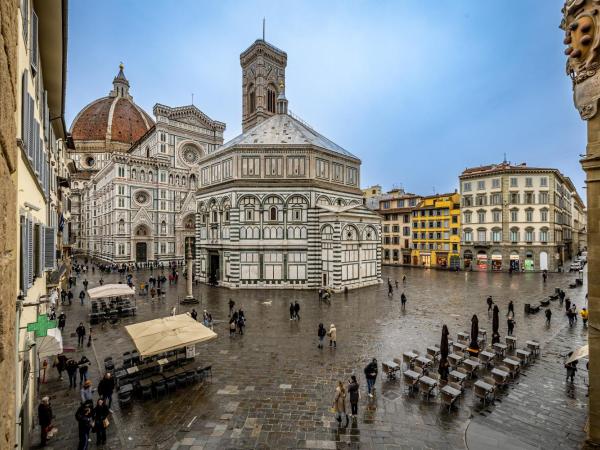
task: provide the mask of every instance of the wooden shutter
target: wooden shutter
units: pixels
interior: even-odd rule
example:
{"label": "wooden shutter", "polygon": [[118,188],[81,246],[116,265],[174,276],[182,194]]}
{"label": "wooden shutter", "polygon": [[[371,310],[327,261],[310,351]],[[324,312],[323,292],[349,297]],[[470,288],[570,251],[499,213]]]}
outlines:
{"label": "wooden shutter", "polygon": [[35,107],[33,98],[28,94],[27,94],[29,106],[28,109],[28,119],[27,123],[28,127],[27,138],[27,150],[28,148],[27,154],[30,161],[33,165],[34,157],[34,136],[33,138],[34,130],[34,111]]}
{"label": "wooden shutter", "polygon": [[20,288],[25,296],[29,287],[28,278],[29,275],[28,266],[29,259],[27,257],[28,252],[27,239],[27,221],[26,217],[22,216],[20,218]]}
{"label": "wooden shutter", "polygon": [[26,242],[27,246],[27,279],[28,287],[32,286],[33,283],[34,273],[33,244],[33,221],[28,218],[27,221],[27,238]]}
{"label": "wooden shutter", "polygon": [[25,70],[22,76],[22,103],[21,105],[22,111],[21,121],[22,119],[21,128],[21,139],[26,150],[28,149],[28,143],[29,121],[29,115],[28,110],[29,106],[28,93],[28,72],[29,71]]}
{"label": "wooden shutter", "polygon": [[56,235],[54,227],[44,227],[44,237],[45,241],[44,256],[44,270],[54,270],[56,266]]}
{"label": "wooden shutter", "polygon": [[33,71],[38,72],[38,18],[36,13],[32,9],[31,22],[31,35],[30,56],[30,60]]}

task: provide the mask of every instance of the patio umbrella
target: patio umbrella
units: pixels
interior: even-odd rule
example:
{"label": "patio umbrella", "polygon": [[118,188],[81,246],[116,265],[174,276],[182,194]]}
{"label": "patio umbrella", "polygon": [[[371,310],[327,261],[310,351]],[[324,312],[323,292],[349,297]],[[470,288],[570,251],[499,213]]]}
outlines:
{"label": "patio umbrella", "polygon": [[479,330],[478,325],[478,319],[476,315],[473,315],[471,322],[472,322],[471,329],[471,341],[469,345],[469,351],[476,354],[479,352],[478,339]]}
{"label": "patio umbrella", "polygon": [[440,347],[440,360],[439,364],[438,371],[442,380],[446,381],[448,380],[449,366],[448,360],[447,360],[449,352],[448,338],[449,332],[447,326],[443,324],[442,333]]}
{"label": "patio umbrella", "polygon": [[492,344],[498,343],[500,342],[499,327],[499,309],[497,305],[494,305],[493,312],[492,336]]}
{"label": "patio umbrella", "polygon": [[565,363],[566,364],[588,356],[589,352],[589,346],[587,345],[583,345],[585,346],[581,347],[573,352],[571,352],[571,354],[568,358]]}

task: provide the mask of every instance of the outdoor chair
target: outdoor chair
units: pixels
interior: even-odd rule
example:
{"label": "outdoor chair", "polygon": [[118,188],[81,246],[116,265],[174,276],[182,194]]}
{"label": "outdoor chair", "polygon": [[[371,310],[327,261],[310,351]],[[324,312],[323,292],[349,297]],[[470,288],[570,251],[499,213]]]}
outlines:
{"label": "outdoor chair", "polygon": [[432,373],[424,377],[419,378],[419,387],[424,397],[428,400],[430,396],[433,396],[433,394],[438,385],[439,381],[439,375],[436,373]]}
{"label": "outdoor chair", "polygon": [[461,391],[464,389],[463,384],[464,380],[469,377],[469,372],[462,367],[459,367],[454,370],[457,372],[465,375],[464,377],[460,378],[451,374],[449,375],[450,381],[460,386],[461,387]]}
{"label": "outdoor chair", "polygon": [[140,361],[139,353],[136,351],[132,351],[131,354],[132,364],[138,364]]}
{"label": "outdoor chair", "polygon": [[451,382],[441,389],[441,404],[447,407],[449,412],[455,403],[459,401],[462,394],[461,387],[455,383]]}
{"label": "outdoor chair", "polygon": [[119,394],[118,397],[119,403],[121,407],[122,408],[126,406],[131,404],[131,393],[125,393],[123,394]]}
{"label": "outdoor chair", "polygon": [[181,373],[176,376],[176,383],[178,388],[183,387],[185,387],[187,384],[187,374],[185,373]]}
{"label": "outdoor chair", "polygon": [[496,369],[507,374],[506,376],[502,376],[492,373],[493,378],[497,387],[504,387],[508,386],[509,382],[509,379],[511,372],[509,368],[503,365],[500,365],[496,367]]}
{"label": "outdoor chair", "polygon": [[151,387],[143,387],[141,390],[141,396],[142,400],[148,400],[152,398],[152,391]]}
{"label": "outdoor chair", "polygon": [[105,370],[106,372],[110,372],[114,371],[115,368],[114,363],[112,357],[108,357],[104,359],[104,364]]}
{"label": "outdoor chair", "polygon": [[525,349],[517,349],[515,353],[515,354],[519,359],[522,365],[524,366],[528,364],[532,355],[530,351]]}
{"label": "outdoor chair", "polygon": [[164,380],[158,382],[154,384],[154,388],[155,394],[157,399],[167,394],[167,388],[166,383]]}
{"label": "outdoor chair", "polygon": [[128,368],[132,367],[132,359],[129,357],[125,357],[123,361],[123,366],[124,368]]}
{"label": "outdoor chair", "polygon": [[175,392],[177,388],[177,384],[175,376],[171,378],[168,378],[166,381],[166,387],[168,392],[171,393]]}

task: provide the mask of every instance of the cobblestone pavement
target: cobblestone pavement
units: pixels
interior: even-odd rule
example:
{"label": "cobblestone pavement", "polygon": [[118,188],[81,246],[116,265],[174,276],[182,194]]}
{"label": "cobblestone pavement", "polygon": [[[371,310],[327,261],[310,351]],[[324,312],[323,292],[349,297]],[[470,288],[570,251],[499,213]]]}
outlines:
{"label": "cobblestone pavement", "polygon": [[[109,430],[109,442],[104,448],[242,449],[247,448],[272,449],[297,448],[334,449],[459,448],[497,442],[498,434],[510,431],[515,443],[541,446],[542,442],[573,449],[582,441],[586,407],[582,379],[588,373],[580,369],[575,389],[566,391],[561,354],[579,345],[586,337],[579,323],[569,331],[557,301],[551,304],[554,313],[552,327],[546,328],[542,314],[523,316],[524,303],[536,303],[560,285],[580,308],[586,288],[566,289],[573,275],[552,273],[545,285],[538,273],[517,274],[457,273],[418,269],[384,268],[384,279],[399,280],[400,286],[389,299],[386,283],[334,296],[330,304],[319,303],[316,293],[301,291],[237,291],[195,285],[195,294],[202,297],[202,304],[194,307],[200,312],[205,308],[213,314],[219,339],[197,347],[199,364],[212,365],[212,383],[182,389],[158,401],[137,401],[124,411],[115,405],[114,423]],[[376,398],[367,397],[363,369],[372,356],[381,361],[401,356],[404,351],[413,349],[424,352],[427,346],[439,342],[443,323],[448,325],[452,338],[460,331],[468,331],[473,313],[491,336],[491,323],[485,300],[491,294],[505,315],[509,300],[514,300],[516,315],[515,333],[521,347],[528,338],[542,341],[542,357],[535,361],[493,406],[484,408],[472,395],[470,386],[458,408],[450,413],[441,408],[438,397],[427,401],[404,392],[403,382],[378,377]],[[167,299],[159,301],[141,297],[137,300],[138,315],[117,325],[95,330],[93,349],[84,348],[87,356],[102,361],[107,355],[117,358],[133,346],[122,325],[167,315],[175,305],[182,312],[193,308],[178,306],[178,299],[184,296],[185,283],[181,279],[178,285],[168,287]],[[53,373],[41,393],[50,393],[59,432],[49,448],[76,449],[77,427],[74,417],[79,392],[70,391]],[[362,393],[357,421],[341,429],[330,412],[336,380],[345,380],[357,373]],[[248,321],[244,336],[228,337],[227,320],[229,297],[244,309]],[[319,321],[327,326],[335,322],[338,332],[338,348],[318,350],[316,332]],[[83,308],[76,302],[64,308],[68,316],[67,329],[71,333],[89,311],[88,300]],[[289,321],[289,302],[299,300],[301,321]],[[409,297],[405,312],[401,310],[399,299],[402,290]],[[99,273],[87,275],[91,288],[97,285]],[[105,283],[119,281],[118,274],[104,275]],[[133,274],[140,280],[149,278],[146,270]],[[90,375],[98,381],[99,369],[97,364]],[[73,345],[75,338],[66,333],[66,345]],[[501,336],[505,335],[506,323],[501,319]],[[407,284],[402,286],[402,274],[407,274]],[[540,428],[546,436],[537,440]],[[75,294],[81,289],[81,276]]]}

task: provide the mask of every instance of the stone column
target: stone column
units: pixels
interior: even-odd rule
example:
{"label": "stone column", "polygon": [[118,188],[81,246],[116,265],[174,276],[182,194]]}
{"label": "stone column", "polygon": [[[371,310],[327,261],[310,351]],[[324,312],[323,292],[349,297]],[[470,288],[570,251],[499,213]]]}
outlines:
{"label": "stone column", "polygon": [[190,241],[188,241],[187,248],[186,256],[187,262],[187,268],[186,291],[187,294],[185,298],[186,301],[194,301],[193,290],[193,284],[192,280],[193,276],[193,261],[191,245]]}
{"label": "stone column", "polygon": [[588,334],[590,371],[589,376],[590,387],[588,441],[594,444],[600,444],[600,276],[600,226],[600,117],[597,113],[600,89],[600,4],[597,0],[567,0],[562,12],[564,16],[560,26],[565,32],[564,43],[568,46],[564,53],[568,55],[567,72],[573,81],[574,102],[583,120],[587,121],[588,142],[585,156],[581,161],[587,177],[588,237],[588,295],[589,323]]}

